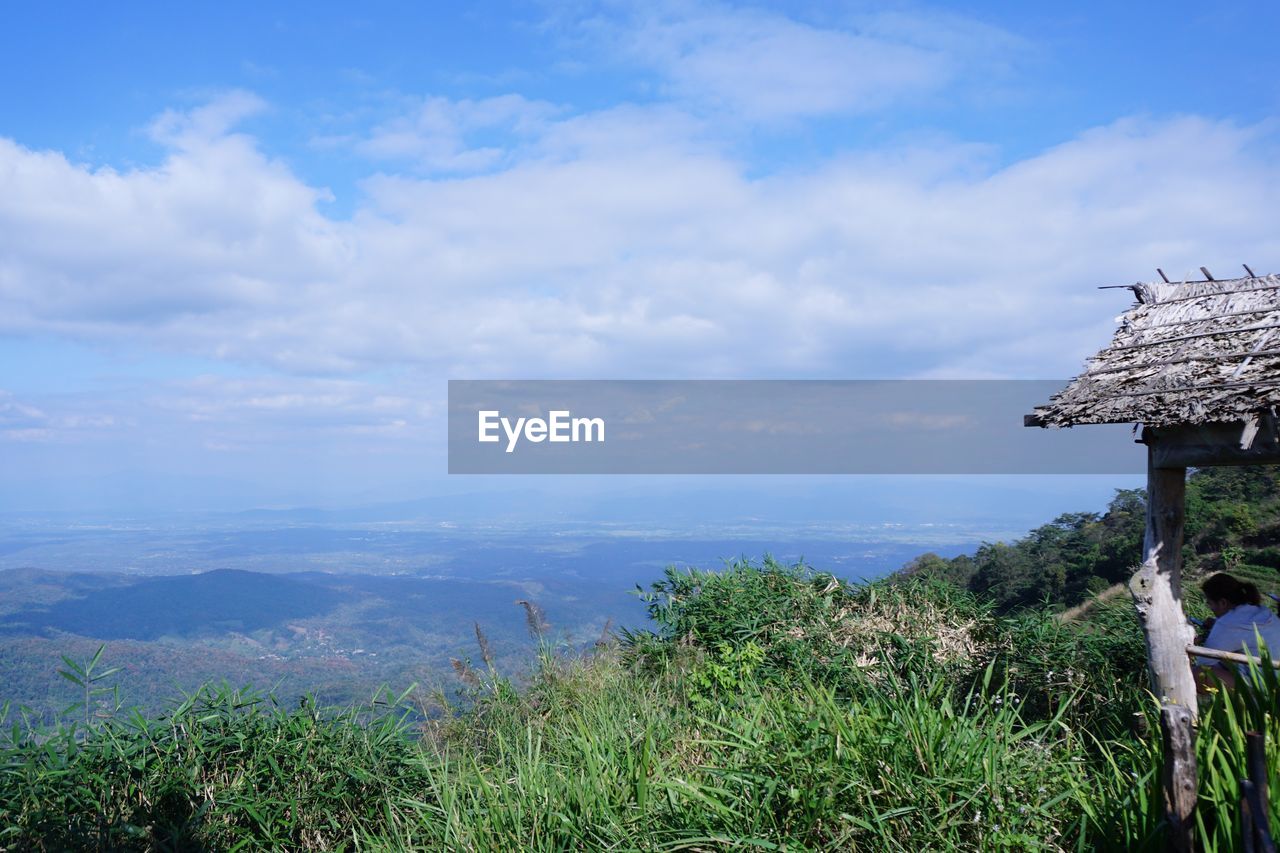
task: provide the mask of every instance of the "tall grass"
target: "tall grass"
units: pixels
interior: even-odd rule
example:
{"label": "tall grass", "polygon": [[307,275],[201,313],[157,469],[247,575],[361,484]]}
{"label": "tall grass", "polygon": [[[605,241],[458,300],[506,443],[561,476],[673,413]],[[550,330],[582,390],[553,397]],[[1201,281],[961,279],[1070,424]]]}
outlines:
{"label": "tall grass", "polygon": [[483,745],[458,748],[450,737],[437,746],[429,794],[399,801],[396,842],[411,846],[474,849],[654,848],[729,844],[764,848],[902,850],[933,848],[1054,849],[1078,818],[1069,783],[1080,770],[1057,720],[1024,721],[1012,695],[1000,688],[957,704],[948,699],[949,685],[937,678],[854,700],[839,697],[832,687],[809,683],[805,690],[790,690],[749,676],[735,698],[704,708],[689,703],[676,679],[639,679],[615,656],[560,670],[555,697],[487,713]]}
{"label": "tall grass", "polygon": [[[1246,761],[1245,735],[1250,732],[1259,732],[1265,737],[1270,805],[1269,820],[1274,832],[1280,829],[1280,678],[1272,667],[1255,664],[1249,664],[1247,675],[1240,676],[1235,690],[1219,691],[1202,717],[1197,747],[1197,757],[1201,794],[1197,820],[1197,833],[1206,852],[1241,849],[1240,807],[1241,780],[1249,776]],[[1267,656],[1268,652],[1263,644],[1262,655]]]}
{"label": "tall grass", "polygon": [[352,710],[323,715],[310,705],[287,711],[268,696],[224,686],[202,688],[159,717],[147,718],[134,710],[84,728],[74,724],[51,729],[26,728],[14,722],[0,747],[0,839],[6,846],[48,849],[235,849],[242,846],[305,849],[327,848],[363,830],[382,826],[391,793],[416,785],[422,774],[418,750],[406,733],[404,712],[369,715]]}

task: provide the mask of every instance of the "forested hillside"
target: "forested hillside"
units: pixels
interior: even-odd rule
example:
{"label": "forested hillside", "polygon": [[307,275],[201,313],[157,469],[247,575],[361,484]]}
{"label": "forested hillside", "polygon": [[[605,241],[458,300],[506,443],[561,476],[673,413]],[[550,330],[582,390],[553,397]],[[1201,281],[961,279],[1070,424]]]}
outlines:
{"label": "forested hillside", "polygon": [[[906,575],[925,575],[944,578],[992,602],[999,613],[1038,606],[1071,607],[1114,584],[1127,581],[1140,559],[1145,520],[1145,500],[1143,490],[1119,490],[1104,513],[1076,512],[1064,514],[1015,541],[984,544],[973,556],[964,555],[948,560],[929,553],[918,558],[901,571]],[[1215,571],[1228,570],[1257,581],[1266,590],[1280,585],[1280,469],[1269,467],[1196,469],[1188,478],[1184,562],[1187,582]]]}

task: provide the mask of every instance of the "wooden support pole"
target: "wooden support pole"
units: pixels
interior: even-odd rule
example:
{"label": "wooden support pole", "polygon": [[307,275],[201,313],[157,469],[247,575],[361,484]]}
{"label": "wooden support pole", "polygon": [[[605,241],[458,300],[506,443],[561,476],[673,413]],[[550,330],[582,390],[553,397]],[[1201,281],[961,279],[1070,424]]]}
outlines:
{"label": "wooden support pole", "polygon": [[1163,703],[1173,703],[1187,708],[1194,722],[1197,712],[1195,683],[1186,650],[1194,641],[1194,631],[1186,620],[1181,603],[1181,550],[1183,542],[1185,483],[1185,468],[1156,468],[1154,464],[1155,452],[1148,446],[1147,524],[1144,545],[1144,563],[1130,580],[1130,589],[1146,640],[1153,691]]}
{"label": "wooden support pole", "polygon": [[[1167,830],[1166,849],[1183,853],[1193,850],[1194,809],[1198,793],[1196,774],[1194,724],[1197,713],[1196,688],[1186,648],[1194,642],[1194,631],[1186,620],[1181,603],[1181,556],[1185,510],[1186,468],[1156,468],[1154,448],[1149,443],[1146,534],[1144,541],[1144,563],[1131,579],[1130,589],[1146,640],[1153,691],[1161,700],[1161,725],[1164,760],[1163,787]],[[1143,437],[1155,441],[1148,431]]]}

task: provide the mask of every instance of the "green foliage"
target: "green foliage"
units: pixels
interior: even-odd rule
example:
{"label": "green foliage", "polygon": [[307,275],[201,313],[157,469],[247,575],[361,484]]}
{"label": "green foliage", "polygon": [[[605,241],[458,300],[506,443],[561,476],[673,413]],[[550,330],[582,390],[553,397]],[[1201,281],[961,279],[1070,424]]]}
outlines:
{"label": "green foliage", "polygon": [[[1118,490],[1104,514],[1068,513],[1012,542],[985,543],[972,555],[947,560],[927,554],[907,565],[900,574],[945,579],[992,601],[1000,614],[1050,605],[1071,608],[1115,583],[1126,581],[1140,561],[1145,521],[1145,493],[1141,490]],[[1197,469],[1188,477],[1185,562],[1189,576],[1251,564],[1280,569],[1280,474],[1275,467],[1247,467]],[[1270,577],[1264,584],[1265,590],[1280,587],[1280,578]]]}
{"label": "green foliage", "polygon": [[[82,690],[82,700],[64,710],[64,716],[74,713],[78,708],[83,710],[86,725],[90,725],[95,713],[95,700],[107,694],[116,695],[112,688],[97,686],[119,671],[122,667],[114,667],[104,670],[96,670],[106,646],[100,644],[93,656],[82,665],[65,655],[61,657],[68,669],[59,669],[58,674]],[[118,699],[110,713],[114,713],[119,708]]]}
{"label": "green foliage", "polygon": [[722,821],[711,829],[717,834],[803,848],[892,850],[945,849],[1054,849],[1075,808],[1061,793],[1075,771],[1058,717],[1031,722],[1023,717],[1015,694],[1005,688],[973,693],[958,702],[951,699],[952,687],[938,672],[926,678],[894,683],[843,702],[829,687],[770,693],[747,714],[727,705],[699,725],[712,734],[703,741],[713,758],[698,784]]}
{"label": "green foliage", "polygon": [[1030,532],[1026,537],[1011,543],[984,543],[972,557],[962,556],[949,560],[921,558],[905,567],[901,573],[908,576],[928,576],[948,580],[993,602],[998,612],[1004,613],[1023,608],[1037,608],[1045,604],[1075,605],[1089,595],[1126,578],[1138,561],[1145,522],[1144,496],[1140,490],[1118,490],[1105,514],[1068,513]]}
{"label": "green foliage", "polygon": [[1265,739],[1269,790],[1271,795],[1269,820],[1272,827],[1280,826],[1280,721],[1280,677],[1273,668],[1250,665],[1247,674],[1239,678],[1236,689],[1218,693],[1201,718],[1197,750],[1201,803],[1197,816],[1197,827],[1202,851],[1235,850],[1240,846],[1239,825],[1240,780],[1248,777],[1245,742],[1248,731],[1262,733]]}
{"label": "green foliage", "polygon": [[[1211,853],[1244,850],[1240,828],[1241,779],[1248,777],[1245,742],[1247,732],[1261,732],[1265,738],[1265,758],[1270,796],[1268,820],[1273,828],[1280,825],[1280,680],[1274,669],[1250,667],[1251,676],[1232,691],[1220,691],[1202,707],[1196,742],[1198,798],[1194,832],[1196,849]],[[1100,850],[1162,850],[1161,801],[1162,756],[1155,736],[1140,740],[1114,740],[1099,744],[1109,762],[1097,778],[1099,797],[1081,801],[1085,808],[1084,824]],[[1148,718],[1153,731],[1158,731],[1158,716],[1153,704]]]}
{"label": "green foliage", "polygon": [[1024,611],[1002,621],[1004,649],[992,661],[998,672],[1023,696],[1028,712],[1042,718],[1060,705],[1063,696],[1074,695],[1075,699],[1063,712],[1065,720],[1075,728],[1108,737],[1122,737],[1132,733],[1146,693],[1146,647],[1131,604],[1123,598],[1097,607],[1085,622],[1070,622],[1046,616],[1045,612]]}
{"label": "green foliage", "polygon": [[686,676],[690,689],[689,698],[697,705],[703,708],[710,706],[717,698],[742,694],[753,684],[759,668],[765,659],[765,650],[752,639],[739,646],[735,646],[726,641],[717,642],[714,655],[709,655],[690,668]]}
{"label": "green foliage", "polygon": [[281,708],[272,697],[225,687],[200,689],[156,719],[136,712],[99,721],[84,729],[72,724],[45,731],[13,724],[0,748],[0,842],[20,847],[38,840],[43,849],[232,849],[245,845],[300,849],[334,846],[359,828],[379,826],[390,794],[421,783],[421,763],[415,746],[405,736],[405,714],[396,707],[405,697],[378,706],[375,716],[353,710],[322,715],[310,704],[292,711]]}
{"label": "green foliage", "polygon": [[990,614],[973,596],[952,585],[927,576],[890,583],[857,586],[800,564],[785,566],[766,556],[761,566],[740,559],[717,571],[667,569],[663,578],[642,594],[657,629],[656,634],[627,634],[628,653],[642,665],[683,663],[734,654],[750,643],[759,648],[760,661],[752,666],[764,682],[790,683],[798,676],[848,692],[871,665],[901,673],[924,667],[943,667],[954,673],[972,670],[976,652],[985,647]]}

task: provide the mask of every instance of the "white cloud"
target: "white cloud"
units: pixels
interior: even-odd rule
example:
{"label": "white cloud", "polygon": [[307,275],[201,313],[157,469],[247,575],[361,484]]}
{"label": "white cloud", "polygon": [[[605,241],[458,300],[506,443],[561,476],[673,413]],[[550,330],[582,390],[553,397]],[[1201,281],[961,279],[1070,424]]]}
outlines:
{"label": "white cloud", "polygon": [[767,10],[708,3],[669,2],[631,5],[609,10],[576,24],[619,54],[659,74],[665,94],[757,121],[865,112],[941,90],[971,73],[997,74],[1026,52],[1026,45],[1010,33],[951,14],[880,13],[812,23]]}
{"label": "white cloud", "polygon": [[167,415],[216,437],[211,440],[228,445],[268,444],[286,439],[301,428],[318,435],[383,433],[419,438],[425,434],[424,427],[438,417],[439,406],[421,391],[389,394],[374,384],[356,380],[267,376],[234,379],[207,375],[154,387],[143,404],[149,412]]}
{"label": "white cloud", "polygon": [[[409,160],[420,170],[427,172],[461,173],[485,170],[501,164],[507,159],[509,149],[544,128],[548,120],[560,110],[551,104],[528,100],[518,95],[510,94],[481,100],[452,100],[439,96],[426,98],[410,112],[378,126],[356,147],[361,153],[378,159]],[[470,140],[477,133],[496,134],[501,144],[472,144]]]}
{"label": "white cloud", "polygon": [[338,227],[317,213],[314,205],[328,193],[302,184],[283,164],[265,157],[247,136],[227,133],[226,122],[245,114],[251,99],[237,94],[183,117],[173,114],[162,120],[172,152],[158,167],[123,172],[74,164],[59,152],[29,150],[0,138],[0,332],[38,331],[87,338],[132,337],[142,329],[150,340],[213,353],[232,352],[222,333],[252,325],[251,317],[273,318],[313,299],[348,251]]}
{"label": "white cloud", "polygon": [[391,452],[394,448],[440,441],[444,405],[433,398],[433,388],[402,382],[394,393],[376,383],[358,380],[262,375],[235,378],[207,375],[171,381],[116,385],[112,399],[97,399],[93,393],[16,395],[0,390],[0,441],[37,442],[57,446],[128,442],[153,446],[153,451],[180,455],[182,448],[200,447],[222,451],[265,453],[319,443],[338,443],[375,435],[392,441],[371,452]]}
{"label": "white cloud", "polygon": [[[707,140],[702,123],[670,107],[620,109],[542,119],[518,157],[491,173],[446,179],[380,175],[366,181],[367,197],[349,221],[329,219],[317,207],[325,194],[261,151],[253,140],[210,118],[168,119],[221,132],[183,136],[158,167],[124,172],[86,167],[0,139],[0,331],[146,346],[318,378],[399,366],[420,377],[584,376],[693,377],[992,375],[1037,377],[1072,372],[1105,337],[1124,296],[1093,287],[1205,264],[1224,275],[1241,260],[1269,270],[1280,254],[1269,211],[1280,184],[1273,139],[1264,131],[1196,118],[1120,120],[1005,168],[991,169],[983,151],[964,145],[846,155],[797,172],[755,176]],[[272,390],[239,398],[238,409],[261,417],[302,407],[342,409],[349,390],[299,397]],[[353,397],[361,407],[403,396],[391,385]],[[382,427],[414,417],[391,414],[373,424]]]}
{"label": "white cloud", "polygon": [[129,419],[101,410],[103,404],[99,401],[87,400],[81,397],[54,399],[40,405],[16,397],[10,392],[0,389],[0,441],[37,442],[53,442],[80,441],[100,435],[104,431],[128,424]]}
{"label": "white cloud", "polygon": [[267,111],[269,105],[262,99],[253,93],[241,90],[233,90],[215,97],[202,106],[186,111],[166,110],[149,127],[150,136],[157,141],[178,148],[201,146],[225,136],[237,125],[248,118]]}

